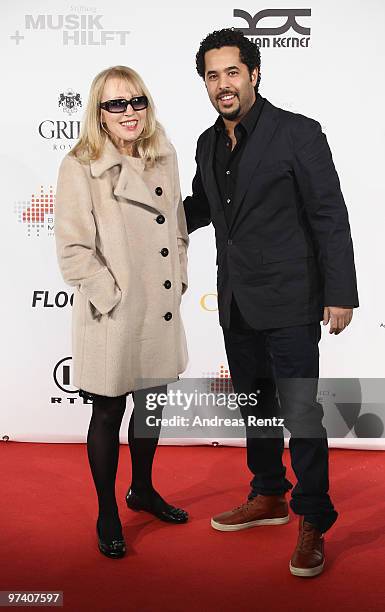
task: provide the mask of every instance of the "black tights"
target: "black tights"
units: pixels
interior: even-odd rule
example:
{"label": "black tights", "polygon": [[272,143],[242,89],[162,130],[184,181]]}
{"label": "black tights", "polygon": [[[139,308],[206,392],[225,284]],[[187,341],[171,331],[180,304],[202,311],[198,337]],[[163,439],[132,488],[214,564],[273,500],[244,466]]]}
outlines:
{"label": "black tights", "polygon": [[[115,493],[115,483],[119,454],[119,432],[126,406],[126,395],[110,397],[94,395],[92,413],[87,436],[87,450],[91,471],[97,492],[99,508],[98,524],[102,538],[107,539],[122,537],[122,533]],[[158,405],[155,409],[148,412],[143,404],[145,397],[146,391],[138,391],[133,393],[135,407],[130,418],[128,433],[128,438],[132,467],[132,477],[131,488],[142,496],[149,497],[156,496],[161,499],[154,489],[152,483],[152,466],[160,432],[160,426],[147,426],[144,419],[150,414],[157,418],[162,418],[162,407]],[[166,392],[166,387],[151,388],[151,392]],[[152,437],[135,437],[135,431],[140,434],[143,431]]]}

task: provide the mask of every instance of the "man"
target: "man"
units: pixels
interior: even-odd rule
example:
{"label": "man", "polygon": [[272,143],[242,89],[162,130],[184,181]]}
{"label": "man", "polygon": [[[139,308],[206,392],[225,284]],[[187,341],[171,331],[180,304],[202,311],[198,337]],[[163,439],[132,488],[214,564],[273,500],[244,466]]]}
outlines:
{"label": "man", "polygon": [[[289,564],[291,574],[308,577],[320,574],[324,566],[324,534],[336,520],[337,514],[329,496],[327,434],[322,424],[323,410],[316,400],[319,371],[318,343],[321,335],[320,321],[329,326],[329,333],[337,335],[351,322],[353,308],[358,306],[354,258],[347,211],[325,135],[317,121],[275,107],[258,93],[260,78],[260,50],[240,32],[226,29],[210,33],[202,42],[196,58],[197,73],[203,78],[211,102],[219,114],[217,121],[198,138],[196,156],[197,169],[193,184],[193,194],[184,201],[189,233],[212,222],[215,229],[217,248],[219,316],[234,389],[238,393],[260,391],[257,407],[241,407],[242,415],[273,416],[280,410],[290,434],[291,463],[297,479],[290,503],[291,510],[300,515],[298,541]],[[248,502],[214,517],[210,523],[216,530],[231,531],[261,525],[279,525],[289,520],[285,494],[293,485],[285,478],[286,470],[282,463],[283,429],[266,427],[256,434],[255,427],[246,425],[248,467],[254,475]]]}

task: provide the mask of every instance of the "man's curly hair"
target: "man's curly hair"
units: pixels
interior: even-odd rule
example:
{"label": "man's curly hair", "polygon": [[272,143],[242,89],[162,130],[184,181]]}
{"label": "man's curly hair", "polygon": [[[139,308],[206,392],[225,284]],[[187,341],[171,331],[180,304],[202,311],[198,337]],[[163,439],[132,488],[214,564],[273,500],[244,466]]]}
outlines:
{"label": "man's curly hair", "polygon": [[201,42],[199,49],[196,55],[196,68],[199,75],[204,79],[205,77],[205,53],[210,50],[217,49],[227,46],[233,46],[239,48],[241,62],[247,66],[250,75],[255,68],[258,68],[258,75],[256,87],[258,89],[260,78],[260,68],[261,60],[259,48],[245,37],[243,33],[232,28],[225,28],[208,34]]}

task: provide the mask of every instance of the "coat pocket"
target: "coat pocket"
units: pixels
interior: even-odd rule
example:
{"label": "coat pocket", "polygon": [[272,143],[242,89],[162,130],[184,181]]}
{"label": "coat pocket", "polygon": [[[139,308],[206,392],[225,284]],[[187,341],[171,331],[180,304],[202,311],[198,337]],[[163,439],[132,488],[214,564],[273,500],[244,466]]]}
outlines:
{"label": "coat pocket", "polygon": [[99,272],[88,278],[81,281],[79,291],[87,297],[91,303],[94,309],[92,313],[101,315],[109,313],[121,300],[122,294],[113,276],[106,266],[99,271]]}
{"label": "coat pocket", "polygon": [[291,170],[292,167],[289,161],[284,160],[281,160],[261,165],[256,169],[254,175],[259,176],[260,174],[271,173],[275,173],[280,172],[286,170]]}
{"label": "coat pocket", "polygon": [[109,318],[110,317],[114,319],[116,310],[118,309],[121,302],[121,298],[107,313],[102,313],[96,308],[92,302],[88,299],[87,301],[90,312],[92,319],[96,320],[100,320],[105,317]]}
{"label": "coat pocket", "polygon": [[284,244],[266,248],[262,250],[262,263],[265,264],[291,260],[296,259],[314,257],[315,255],[312,247],[306,243],[294,243],[289,244]]}

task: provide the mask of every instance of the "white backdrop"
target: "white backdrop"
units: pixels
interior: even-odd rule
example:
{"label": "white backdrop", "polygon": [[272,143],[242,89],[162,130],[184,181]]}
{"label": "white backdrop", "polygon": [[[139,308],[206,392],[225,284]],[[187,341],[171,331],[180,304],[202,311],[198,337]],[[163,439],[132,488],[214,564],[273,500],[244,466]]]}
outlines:
{"label": "white backdrop", "polygon": [[[76,141],[77,127],[82,118],[91,81],[97,72],[116,63],[131,66],[142,75],[154,98],[159,116],[178,152],[183,196],[190,193],[196,141],[200,133],[217,118],[195,69],[195,55],[201,39],[212,30],[227,27],[248,27],[244,19],[234,16],[234,9],[246,10],[251,16],[264,9],[308,9],[310,14],[296,17],[297,24],[310,29],[310,34],[300,34],[291,28],[281,35],[267,34],[262,38],[261,94],[274,104],[319,120],[330,144],[348,209],[355,251],[360,303],[349,328],[340,336],[330,336],[324,328],[321,343],[321,376],[331,378],[384,378],[385,329],[383,269],[384,251],[384,123],[383,119],[384,81],[384,53],[383,38],[385,4],[380,0],[303,1],[273,0],[263,3],[246,0],[197,1],[186,5],[169,0],[129,3],[122,0],[73,2],[8,0],[2,3],[1,34],[2,79],[1,114],[2,223],[1,256],[3,334],[0,439],[32,441],[84,441],[91,411],[71,386],[70,347],[71,289],[63,283],[56,262],[53,221],[54,195],[59,162]],[[216,305],[214,234],[211,226],[192,234],[189,252],[189,288],[182,305],[191,361],[184,377],[217,376],[227,365]],[[343,440],[331,440],[331,445],[385,449],[384,439],[358,439],[350,431]],[[59,105],[59,97],[69,91],[80,95],[81,107],[71,109]],[[275,28],[286,23],[286,16],[264,17],[256,27]],[[121,431],[121,442],[127,442],[127,410]],[[307,46],[291,47],[291,38],[306,39]],[[32,207],[40,209],[38,222],[33,223]]]}

